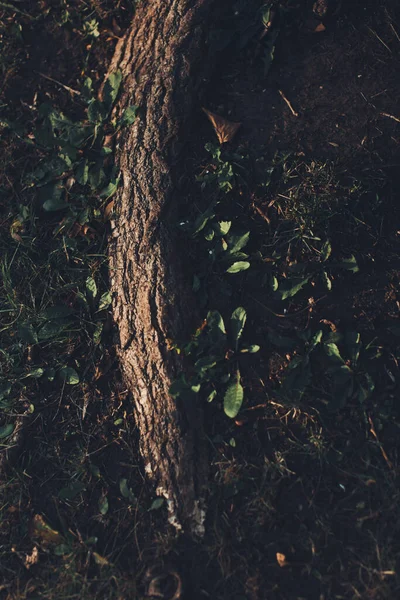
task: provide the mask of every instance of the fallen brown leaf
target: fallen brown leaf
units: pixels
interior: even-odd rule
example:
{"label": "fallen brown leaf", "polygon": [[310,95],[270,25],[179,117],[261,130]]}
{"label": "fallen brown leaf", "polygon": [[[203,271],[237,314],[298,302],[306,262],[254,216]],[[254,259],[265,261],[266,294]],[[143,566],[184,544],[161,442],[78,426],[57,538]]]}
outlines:
{"label": "fallen brown leaf", "polygon": [[103,217],[105,222],[108,221],[113,210],[114,204],[114,200],[111,200],[106,206],[104,210],[104,213]]}
{"label": "fallen brown leaf", "polygon": [[208,110],[203,107],[202,109],[205,113],[211,122],[213,126],[217,136],[220,144],[226,143],[232,140],[242,123],[232,122]]}
{"label": "fallen brown leaf", "polygon": [[276,555],[276,557],[278,564],[281,568],[287,566],[288,564],[286,557],[284,554],[277,552]]}
{"label": "fallen brown leaf", "polygon": [[315,33],[324,32],[326,29],[325,25],[323,23],[319,23],[315,29],[314,30]]}

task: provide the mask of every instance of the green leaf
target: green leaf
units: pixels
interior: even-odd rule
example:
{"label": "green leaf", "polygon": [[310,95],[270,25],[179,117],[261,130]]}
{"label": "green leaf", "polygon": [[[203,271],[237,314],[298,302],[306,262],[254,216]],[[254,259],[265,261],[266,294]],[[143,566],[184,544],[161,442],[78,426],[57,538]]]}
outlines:
{"label": "green leaf", "polygon": [[126,478],[122,478],[121,480],[120,478],[119,488],[121,493],[124,498],[128,498],[129,496],[129,490],[127,484],[127,480]]}
{"label": "green leaf", "polygon": [[38,339],[41,341],[52,339],[57,337],[68,327],[69,323],[65,321],[57,320],[47,321],[39,330],[38,333]]}
{"label": "green leaf", "polygon": [[11,384],[7,383],[5,384],[0,385],[0,401],[4,400],[10,394],[11,390]]}
{"label": "green leaf", "polygon": [[324,262],[328,259],[331,254],[332,250],[329,240],[327,240],[323,245],[321,251],[321,261]]}
{"label": "green leaf", "polygon": [[359,271],[359,268],[357,264],[356,258],[353,255],[346,259],[336,264],[336,266],[352,272],[355,273]]}
{"label": "green leaf", "polygon": [[357,362],[359,357],[362,344],[361,343],[361,337],[359,333],[353,331],[349,331],[345,333],[344,342],[349,353],[349,357],[353,364]]}
{"label": "green leaf", "polygon": [[216,234],[220,236],[224,236],[225,235],[229,232],[231,225],[231,221],[221,221],[219,222],[214,224],[213,226]]}
{"label": "green leaf", "polygon": [[27,323],[23,324],[18,327],[18,333],[22,341],[23,341],[29,344],[36,344],[38,341],[38,337],[36,332],[31,324]]}
{"label": "green leaf", "polygon": [[239,261],[234,263],[228,268],[226,272],[232,274],[240,272],[246,270],[250,267],[250,263],[246,261]]}
{"label": "green leaf", "polygon": [[88,277],[86,280],[86,293],[89,299],[93,301],[96,298],[97,294],[97,286],[95,281],[92,277]]}
{"label": "green leaf", "polygon": [[122,82],[122,73],[120,69],[110,74],[104,86],[103,95],[103,104],[106,110],[106,116],[110,111],[117,97],[121,82]]}
{"label": "green leaf", "polygon": [[204,372],[212,368],[217,364],[217,360],[215,356],[206,356],[208,357],[203,357],[197,360],[194,365],[195,369],[198,373],[200,372]]}
{"label": "green leaf", "polygon": [[330,291],[332,288],[332,282],[328,275],[326,271],[322,271],[321,276],[323,284],[328,291]]}
{"label": "green leaf", "polygon": [[91,78],[90,77],[86,77],[83,84],[81,92],[83,98],[88,102],[92,98],[93,94],[93,82]]}
{"label": "green leaf", "polygon": [[240,373],[238,369],[232,381],[229,385],[226,391],[224,398],[224,411],[227,416],[234,419],[237,415],[242,405],[244,397],[244,392],[240,382]]}
{"label": "green leaf", "polygon": [[107,291],[102,294],[100,298],[99,303],[98,311],[100,311],[106,309],[110,305],[112,300],[110,291]]}
{"label": "green leaf", "polygon": [[63,380],[68,384],[70,385],[74,385],[78,384],[80,380],[79,377],[78,373],[71,367],[64,367],[60,369],[58,373]]}
{"label": "green leaf", "polygon": [[9,437],[14,431],[15,425],[10,423],[0,427],[0,439],[5,439]]}
{"label": "green leaf", "polygon": [[117,178],[110,181],[106,187],[101,190],[100,194],[100,198],[104,199],[108,199],[112,197],[116,192],[117,191],[120,179],[119,175]]}
{"label": "green leaf", "polygon": [[63,319],[69,316],[74,312],[72,308],[68,306],[64,305],[56,305],[58,306],[53,306],[46,309],[41,313],[41,317],[47,320]]}
{"label": "green leaf", "polygon": [[72,551],[71,546],[67,544],[63,543],[65,544],[60,544],[55,547],[54,550],[54,554],[57,556],[65,556],[71,553]]}
{"label": "green leaf", "polygon": [[102,495],[99,500],[98,504],[101,515],[106,515],[109,509],[109,504],[108,500],[107,495]]}
{"label": "green leaf", "polygon": [[295,278],[287,280],[281,283],[279,290],[280,295],[282,300],[294,297],[305,285],[309,282],[310,276],[305,277],[301,279]]}
{"label": "green leaf", "polygon": [[245,234],[237,235],[230,235],[228,241],[228,248],[227,252],[231,255],[239,251],[246,246],[249,240],[250,236],[250,232],[246,232]]}
{"label": "green leaf", "polygon": [[160,498],[156,498],[152,503],[149,509],[149,511],[157,510],[161,508],[163,506],[164,502],[164,498],[158,497]]}
{"label": "green leaf", "polygon": [[219,312],[214,310],[208,312],[206,320],[207,320],[207,325],[211,332],[214,332],[219,335],[226,335],[226,330],[223,318]]}
{"label": "green leaf", "polygon": [[96,124],[100,124],[106,117],[108,113],[104,105],[100,101],[96,99],[92,99],[88,106],[87,113],[88,119],[91,123]]}
{"label": "green leaf", "polygon": [[126,108],[123,113],[119,121],[118,125],[121,127],[132,125],[136,119],[137,112],[138,110],[138,106],[133,105],[131,106]]}
{"label": "green leaf", "polygon": [[207,401],[208,403],[212,402],[215,398],[217,394],[217,392],[215,389],[211,391],[207,397]]}
{"label": "green leaf", "polygon": [[85,158],[84,160],[80,161],[75,171],[75,176],[78,183],[82,185],[86,185],[88,181],[89,168],[89,164],[87,159]]}
{"label": "green leaf", "polygon": [[250,345],[250,346],[242,348],[240,351],[242,353],[249,353],[251,354],[256,353],[260,350],[260,346],[258,345]]}
{"label": "green leaf", "polygon": [[309,344],[309,348],[308,351],[310,352],[321,342],[323,335],[323,334],[322,330],[318,330],[314,335],[311,340]]}
{"label": "green leaf", "polygon": [[325,352],[329,358],[332,362],[344,364],[344,362],[345,362],[341,356],[338,346],[335,343],[332,342],[328,343],[324,343],[323,346]]}
{"label": "green leaf", "polygon": [[62,488],[58,494],[59,498],[63,500],[72,500],[78,496],[85,489],[85,485],[81,482],[77,481],[76,482],[72,482],[69,486]]}
{"label": "green leaf", "polygon": [[242,307],[237,307],[233,312],[231,316],[230,323],[230,328],[233,341],[235,345],[235,349],[238,350],[238,343],[243,331],[247,316],[246,310]]}
{"label": "green leaf", "polygon": [[279,283],[277,278],[276,276],[272,276],[270,280],[270,286],[272,291],[277,291],[279,287]]}
{"label": "green leaf", "polygon": [[39,367],[39,368],[34,369],[23,376],[23,378],[27,378],[30,377],[34,379],[38,379],[41,378],[44,372],[44,369]]}
{"label": "green leaf", "polygon": [[39,196],[40,200],[43,204],[43,209],[47,212],[53,212],[64,209],[68,207],[68,203],[64,200],[64,190],[62,186],[58,184],[47,184],[41,188]]}

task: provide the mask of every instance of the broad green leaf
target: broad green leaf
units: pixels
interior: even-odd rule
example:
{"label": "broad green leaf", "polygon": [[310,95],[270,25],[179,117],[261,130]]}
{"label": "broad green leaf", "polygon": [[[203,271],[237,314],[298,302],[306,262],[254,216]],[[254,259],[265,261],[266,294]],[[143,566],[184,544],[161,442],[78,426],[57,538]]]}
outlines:
{"label": "broad green leaf", "polygon": [[[293,360],[289,366],[288,373],[283,382],[282,391],[294,400],[299,401],[302,397],[311,381],[311,370],[306,360],[309,357],[298,357],[299,361]],[[291,367],[297,363],[292,369]]]}
{"label": "broad green leaf", "polygon": [[49,368],[45,370],[44,374],[44,378],[51,382],[54,381],[56,373],[55,369],[53,368]]}
{"label": "broad green leaf", "polygon": [[92,99],[88,106],[87,113],[89,121],[94,124],[98,124],[102,122],[106,117],[108,113],[104,106],[100,101],[96,99]]}
{"label": "broad green leaf", "polygon": [[230,323],[230,329],[233,341],[235,345],[235,349],[238,350],[238,343],[243,331],[247,316],[246,310],[242,307],[237,307],[233,312],[231,316]]}
{"label": "broad green leaf", "polygon": [[348,258],[343,260],[336,264],[336,266],[352,272],[355,273],[359,271],[359,268],[357,264],[356,258],[353,255]]}
{"label": "broad green leaf", "polygon": [[226,235],[229,231],[231,226],[231,221],[221,221],[213,225],[215,231],[217,235],[222,236]]}
{"label": "broad green leaf", "polygon": [[219,312],[214,310],[215,311],[209,311],[206,318],[208,327],[210,331],[215,332],[219,334],[226,335],[226,330],[224,322],[222,317]]}
{"label": "broad green leaf", "polygon": [[340,351],[338,347],[335,343],[331,342],[327,343],[324,343],[323,346],[325,352],[332,362],[340,363],[344,364],[344,360],[341,356]]}
{"label": "broad green leaf", "polygon": [[118,178],[111,180],[106,187],[102,189],[100,193],[99,194],[101,199],[108,199],[112,197],[116,192],[117,191],[120,179],[120,176],[116,177]]}
{"label": "broad green leaf", "polygon": [[249,240],[250,236],[250,232],[246,232],[245,234],[237,235],[230,235],[228,241],[228,253],[233,254],[241,250],[246,246]]}
{"label": "broad green leaf", "polygon": [[87,295],[90,300],[94,301],[97,295],[97,286],[95,281],[92,277],[88,277],[86,280],[86,291]]}
{"label": "broad green leaf", "polygon": [[23,378],[27,378],[30,377],[34,379],[38,379],[41,378],[44,372],[44,369],[39,367],[39,368],[34,369],[23,376]]}
{"label": "broad green leaf", "polygon": [[305,285],[309,282],[310,276],[299,279],[298,278],[288,279],[283,281],[280,286],[279,291],[282,300],[294,297]]}
{"label": "broad green leaf", "polygon": [[53,306],[46,309],[41,313],[41,317],[47,320],[63,319],[69,316],[74,312],[72,308],[66,305],[56,305],[58,306]]}
{"label": "broad green leaf", "polygon": [[80,380],[79,377],[78,373],[71,367],[63,367],[58,372],[60,376],[66,383],[70,385],[74,385],[78,384]]}
{"label": "broad green leaf", "polygon": [[226,272],[232,274],[240,272],[246,270],[250,267],[250,263],[246,261],[239,261],[234,263],[228,268]]}
{"label": "broad green leaf", "polygon": [[23,341],[29,344],[36,344],[38,341],[38,337],[36,332],[31,324],[27,323],[23,324],[18,327],[18,333],[22,341]]}
{"label": "broad green leaf", "polygon": [[68,327],[69,323],[64,320],[52,320],[47,322],[39,329],[38,334],[38,339],[41,341],[49,340],[57,337]]}
{"label": "broad green leaf", "polygon": [[109,504],[108,500],[107,495],[102,495],[99,500],[98,504],[101,515],[106,515],[109,509]]}
{"label": "broad green leaf", "polygon": [[63,500],[72,500],[78,496],[81,492],[85,490],[85,486],[82,482],[76,481],[70,484],[69,486],[62,488],[58,494],[59,498]]}
{"label": "broad green leaf", "polygon": [[84,83],[81,90],[81,94],[84,99],[88,102],[90,101],[93,96],[93,82],[91,78],[90,77],[86,77],[84,81]]}
{"label": "broad green leaf", "polygon": [[103,160],[97,162],[90,166],[89,170],[88,179],[89,184],[93,190],[98,190],[104,186],[106,177],[103,168],[102,169],[103,164]]}
{"label": "broad green leaf", "polygon": [[10,423],[0,427],[0,439],[5,439],[9,437],[14,431],[15,425]]}
{"label": "broad green leaf", "polygon": [[323,245],[321,251],[321,261],[324,262],[328,259],[331,254],[332,249],[329,240],[327,240]]}
{"label": "broad green leaf", "polygon": [[138,110],[138,106],[133,105],[131,106],[126,108],[123,113],[118,123],[119,126],[122,127],[132,125],[136,119],[137,112]]}
{"label": "broad green leaf", "polygon": [[117,70],[110,74],[104,86],[103,95],[103,104],[106,111],[106,115],[109,113],[117,97],[121,82],[122,82],[122,74],[121,70]]}
{"label": "broad green leaf", "polygon": [[65,200],[65,196],[63,187],[61,185],[52,183],[54,184],[48,184],[42,187],[39,194],[40,201],[43,203],[43,209],[48,212],[52,212],[64,209],[68,207],[68,204]]}
{"label": "broad green leaf", "polygon": [[98,311],[100,311],[106,309],[111,303],[111,295],[110,291],[107,291],[102,294],[100,298],[99,303]]}
{"label": "broad green leaf", "polygon": [[149,509],[149,511],[157,510],[161,508],[163,506],[164,502],[164,498],[158,497],[160,498],[156,498],[152,503]]}
{"label": "broad green leaf", "polygon": [[233,379],[230,384],[229,384],[224,397],[224,411],[227,416],[234,419],[237,415],[242,405],[244,397],[244,393],[243,388],[240,382],[240,374],[239,370],[237,370]]}

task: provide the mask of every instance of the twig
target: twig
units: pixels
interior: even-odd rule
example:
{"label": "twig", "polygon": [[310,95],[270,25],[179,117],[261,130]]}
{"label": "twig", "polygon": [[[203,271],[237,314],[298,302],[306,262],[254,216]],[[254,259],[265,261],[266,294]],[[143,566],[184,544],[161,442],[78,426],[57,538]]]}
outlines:
{"label": "twig", "polygon": [[299,113],[295,111],[292,105],[285,95],[282,90],[278,90],[279,93],[289,108],[291,112],[295,117],[299,117]]}
{"label": "twig", "polygon": [[396,117],[395,116],[385,112],[381,112],[380,115],[391,119],[399,123],[400,123],[400,119]]}
{"label": "twig", "polygon": [[392,52],[388,45],[384,42],[376,32],[369,27],[367,25],[367,28],[382,44],[392,55]]}
{"label": "twig", "polygon": [[53,82],[62,87],[68,91],[72,94],[75,94],[79,95],[82,93],[79,91],[75,90],[72,88],[40,72],[37,72],[40,76],[48,80]]}
{"label": "twig", "polygon": [[2,2],[1,0],[0,5],[0,7],[12,10],[32,20],[36,20],[36,18],[23,11],[19,9],[13,5],[7,2]]}
{"label": "twig", "polygon": [[371,433],[375,439],[379,447],[383,457],[386,462],[388,466],[391,470],[393,469],[393,465],[385,451],[379,439],[377,434],[371,417],[369,416],[368,415],[368,420],[370,425],[370,429]]}

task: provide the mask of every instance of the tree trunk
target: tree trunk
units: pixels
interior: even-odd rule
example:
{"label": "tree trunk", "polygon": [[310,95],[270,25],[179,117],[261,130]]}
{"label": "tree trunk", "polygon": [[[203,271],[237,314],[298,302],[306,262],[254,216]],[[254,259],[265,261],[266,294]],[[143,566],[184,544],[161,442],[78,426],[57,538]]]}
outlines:
{"label": "tree trunk", "polygon": [[117,117],[129,105],[139,105],[138,116],[134,124],[119,134],[116,145],[116,161],[121,173],[121,184],[114,201],[115,219],[111,222],[112,231],[109,248],[111,286],[113,294],[113,313],[118,332],[117,350],[124,379],[132,395],[135,417],[140,437],[140,447],[146,474],[156,484],[157,493],[167,500],[170,522],[178,528],[202,535],[205,510],[205,491],[207,483],[207,459],[203,431],[201,406],[175,401],[169,394],[169,387],[183,367],[181,358],[169,349],[169,340],[182,339],[193,327],[194,302],[176,248],[173,229],[166,217],[174,203],[174,185],[171,168],[187,122],[193,111],[195,85],[204,74],[200,59],[205,49],[205,34],[215,0],[143,0],[137,10],[132,25],[117,46],[109,71],[121,70],[123,75],[122,92],[115,111]]}

